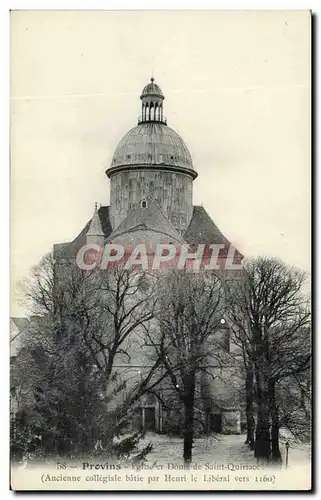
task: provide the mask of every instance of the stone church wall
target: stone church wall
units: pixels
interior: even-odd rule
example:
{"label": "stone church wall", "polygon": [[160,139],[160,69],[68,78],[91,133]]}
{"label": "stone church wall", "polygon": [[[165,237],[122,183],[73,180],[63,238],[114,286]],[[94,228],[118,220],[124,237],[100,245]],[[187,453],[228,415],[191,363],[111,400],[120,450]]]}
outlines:
{"label": "stone church wall", "polygon": [[111,222],[114,230],[125,219],[130,211],[137,207],[141,199],[149,194],[151,194],[177,230],[182,233],[187,227],[191,219],[193,210],[192,197],[192,177],[182,173],[177,173],[158,169],[154,171],[150,169],[144,170],[130,170],[118,172],[111,177],[111,197],[110,201],[111,211]]}

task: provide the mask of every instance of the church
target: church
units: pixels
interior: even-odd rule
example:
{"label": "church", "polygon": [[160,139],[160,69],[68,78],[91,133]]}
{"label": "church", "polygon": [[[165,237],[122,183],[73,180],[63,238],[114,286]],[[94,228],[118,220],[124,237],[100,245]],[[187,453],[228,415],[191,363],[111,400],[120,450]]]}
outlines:
{"label": "church", "polygon": [[[198,175],[194,168],[192,159],[188,149],[182,138],[168,125],[164,113],[164,94],[153,78],[144,88],[141,94],[141,111],[137,125],[127,132],[116,147],[110,166],[105,172],[110,181],[110,205],[97,207],[92,218],[72,242],[55,245],[55,250],[75,255],[80,248],[87,243],[96,242],[101,244],[115,241],[132,242],[150,238],[161,242],[186,244],[193,248],[200,244],[223,246],[219,256],[226,256],[231,244],[218,228],[203,206],[193,206],[193,182]],[[242,259],[242,255],[237,253],[235,261]]]}
{"label": "church", "polygon": [[[127,249],[141,242],[152,247],[158,244],[186,245],[192,251],[200,245],[220,245],[219,259],[225,261],[232,245],[218,228],[203,206],[193,205],[193,182],[198,175],[194,167],[192,158],[184,141],[167,123],[164,113],[164,94],[152,77],[149,83],[144,87],[140,95],[141,109],[137,124],[125,134],[117,146],[106,174],[110,182],[110,206],[96,206],[92,217],[73,241],[54,245],[54,256],[64,255],[75,258],[79,250],[89,244],[97,244],[101,246],[112,243],[122,244]],[[212,388],[219,403],[219,408],[208,416],[208,428],[217,432],[240,433],[240,428],[239,383],[236,376],[235,383],[231,382],[235,374],[233,369],[226,377],[227,384],[216,382]],[[164,420],[161,416],[161,410],[158,401],[146,398],[138,409],[144,426],[152,430],[163,431]],[[236,250],[233,261],[241,263],[243,256]]]}

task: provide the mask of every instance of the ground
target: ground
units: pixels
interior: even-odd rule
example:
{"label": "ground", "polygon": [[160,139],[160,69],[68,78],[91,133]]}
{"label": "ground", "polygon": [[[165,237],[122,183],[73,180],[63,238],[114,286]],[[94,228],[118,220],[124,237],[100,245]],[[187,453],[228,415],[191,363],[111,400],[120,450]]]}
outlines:
{"label": "ground", "polygon": [[[204,437],[195,439],[193,447],[193,464],[198,463],[203,469],[206,463],[219,464],[241,464],[254,465],[257,463],[253,453],[245,443],[245,435],[231,435],[213,434]],[[184,463],[182,456],[183,452],[183,439],[178,437],[172,437],[148,432],[139,442],[137,451],[131,454],[130,460],[141,450],[146,447],[150,442],[153,446],[152,451],[147,454],[147,464],[150,465],[157,463],[162,464],[172,463],[178,465],[183,465]],[[280,442],[280,449],[284,465],[286,451],[285,444],[288,440],[290,444],[289,451],[289,466],[302,465],[309,465],[310,461],[311,451],[310,445],[299,443],[289,436],[284,436]],[[52,462],[57,463],[58,458],[48,455],[42,459],[47,464]],[[94,455],[97,460],[99,456],[101,461],[107,459],[103,452],[100,454],[98,449]],[[39,463],[37,459],[34,463],[30,456],[28,460],[24,460],[24,465],[30,464],[30,466]],[[94,456],[83,456],[78,458],[85,461],[91,461]]]}
{"label": "ground", "polygon": [[[197,462],[200,464],[210,463],[257,464],[253,454],[245,443],[245,435],[223,435],[218,434],[196,439],[195,438],[193,452],[193,462]],[[148,463],[157,461],[160,463],[166,463],[171,462],[179,464],[183,464],[182,454],[183,446],[183,440],[180,438],[148,433],[140,443],[140,447],[145,445],[150,442],[153,444],[153,449],[148,455]],[[310,447],[307,445],[300,445],[291,440],[289,450],[289,465],[294,465],[300,463],[307,463],[310,459]],[[280,447],[283,460],[285,461],[285,439],[282,439]]]}

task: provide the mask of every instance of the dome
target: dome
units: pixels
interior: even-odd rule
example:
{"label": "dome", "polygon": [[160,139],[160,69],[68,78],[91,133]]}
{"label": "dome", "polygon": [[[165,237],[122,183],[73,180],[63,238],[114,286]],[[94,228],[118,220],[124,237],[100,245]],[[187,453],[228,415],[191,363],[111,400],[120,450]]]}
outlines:
{"label": "dome", "polygon": [[128,132],[119,143],[115,151],[112,161],[111,168],[107,171],[107,175],[111,174],[122,167],[141,167],[145,166],[152,167],[158,167],[162,166],[166,169],[184,171],[191,174],[194,179],[198,175],[193,168],[192,159],[187,147],[181,137],[172,129],[163,123],[151,122],[146,122],[139,124]]}
{"label": "dome", "polygon": [[127,170],[129,167],[134,169],[153,168],[175,171],[187,174],[194,179],[198,176],[193,167],[192,159],[187,147],[182,139],[174,130],[167,126],[167,121],[163,114],[163,106],[164,96],[159,86],[154,83],[154,77],[144,88],[141,95],[141,114],[138,120],[138,125],[130,130],[119,143],[115,151],[110,168],[106,172],[108,177],[121,170]]}
{"label": "dome", "polygon": [[151,82],[147,84],[144,88],[140,97],[142,99],[147,96],[155,96],[164,99],[164,95],[162,91],[158,85],[154,83],[154,78],[151,78]]}

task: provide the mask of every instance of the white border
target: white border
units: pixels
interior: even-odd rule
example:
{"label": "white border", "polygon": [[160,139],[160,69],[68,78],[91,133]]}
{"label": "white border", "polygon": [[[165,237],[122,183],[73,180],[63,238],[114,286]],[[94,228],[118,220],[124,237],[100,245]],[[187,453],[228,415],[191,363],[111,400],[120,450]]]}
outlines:
{"label": "white border", "polygon": [[[21,0],[13,1],[3,0],[0,4],[0,22],[1,86],[1,149],[1,169],[2,177],[0,185],[1,192],[0,197],[1,235],[1,261],[2,265],[1,288],[1,312],[0,316],[2,340],[1,353],[4,357],[1,363],[1,384],[4,389],[2,397],[1,426],[1,460],[0,464],[1,478],[1,499],[9,498],[14,494],[9,491],[9,442],[8,427],[9,407],[8,403],[9,387],[9,354],[8,341],[9,295],[8,291],[9,277],[9,167],[9,126],[8,122],[9,112],[9,10],[28,9],[49,10],[137,10],[209,9],[232,10],[281,10],[286,9],[305,10],[309,9],[316,15],[321,12],[320,0],[307,1],[242,1],[188,0],[184,2],[177,0],[161,0],[151,9],[151,1],[110,0],[72,1],[50,0],[26,1]],[[320,82],[318,65],[320,50],[320,37],[316,36],[314,49],[316,54],[315,81],[315,91],[317,87],[316,81]],[[315,322],[315,340],[314,345],[318,350],[314,357],[316,364],[320,358],[320,341],[316,343],[319,330],[319,316]],[[316,211],[315,215],[316,225],[319,219],[321,200],[319,193],[319,183],[315,191],[316,203]],[[315,391],[315,413],[316,419],[315,428],[319,423],[318,395]],[[315,150],[320,139],[320,129],[315,131]],[[318,105],[315,111],[315,122],[319,110],[320,102],[316,99],[312,106]],[[320,283],[320,269],[315,269],[316,275],[316,283]],[[318,455],[320,440],[315,439],[315,451]],[[320,249],[320,233],[316,238],[317,249]],[[316,382],[320,384],[320,368],[317,373]],[[315,314],[319,309],[319,299],[315,303]],[[319,165],[315,164],[315,183],[317,180],[317,170]],[[216,497],[227,497],[216,493]],[[73,495],[74,499],[83,495]],[[107,493],[102,493],[101,498],[105,497]],[[165,498],[165,494],[156,496]],[[109,498],[117,496],[108,494]],[[316,154],[315,160],[317,164],[318,159]],[[296,497],[289,494],[288,498]],[[229,497],[234,494],[229,491]],[[316,486],[318,487],[316,472]],[[61,494],[63,498],[68,494]],[[44,494],[40,497],[49,497]]]}

